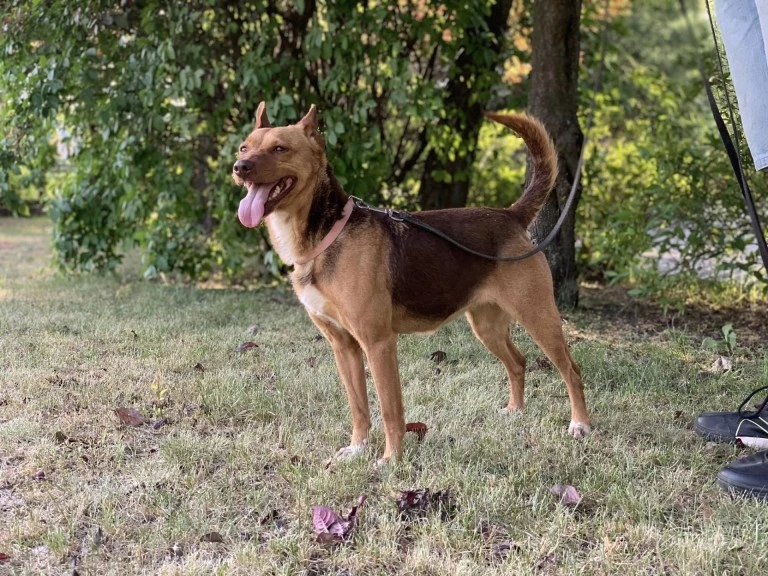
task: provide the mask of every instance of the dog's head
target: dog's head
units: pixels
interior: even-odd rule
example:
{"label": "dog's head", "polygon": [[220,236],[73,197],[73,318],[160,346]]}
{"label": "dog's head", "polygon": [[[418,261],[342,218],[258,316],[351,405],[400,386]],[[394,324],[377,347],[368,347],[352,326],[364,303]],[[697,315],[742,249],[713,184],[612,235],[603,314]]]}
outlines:
{"label": "dog's head", "polygon": [[309,111],[298,123],[284,127],[271,127],[267,117],[265,103],[261,102],[258,107],[254,129],[239,147],[238,158],[233,167],[233,178],[237,185],[247,187],[247,193],[240,203],[238,213],[241,223],[247,227],[256,227],[263,218],[277,208],[288,209],[293,205],[308,205],[317,183],[318,176],[325,171],[325,140],[318,130],[316,106],[312,105]]}

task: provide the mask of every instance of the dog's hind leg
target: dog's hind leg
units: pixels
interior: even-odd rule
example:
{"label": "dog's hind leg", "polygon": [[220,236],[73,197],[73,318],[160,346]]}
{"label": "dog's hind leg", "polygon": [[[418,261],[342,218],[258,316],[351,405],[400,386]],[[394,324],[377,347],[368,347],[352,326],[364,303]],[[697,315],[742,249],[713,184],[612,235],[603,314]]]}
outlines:
{"label": "dog's hind leg", "polygon": [[486,347],[493,354],[503,363],[508,376],[510,392],[509,400],[506,410],[511,411],[517,411],[522,409],[524,405],[524,384],[526,360],[510,339],[509,330],[512,318],[498,306],[494,304],[484,304],[467,311],[466,316],[475,335]]}
{"label": "dog's hind leg", "polygon": [[367,444],[370,425],[370,413],[363,361],[362,350],[359,344],[349,332],[313,314],[309,314],[312,320],[331,344],[339,373],[345,387],[351,411],[353,428],[350,445],[339,450],[336,456],[342,458],[354,456],[362,451]]}
{"label": "dog's hind leg", "polygon": [[563,333],[560,315],[555,303],[553,294],[531,286],[533,290],[526,296],[517,292],[514,297],[515,302],[508,302],[511,306],[505,309],[518,320],[557,369],[565,382],[570,400],[571,420],[568,431],[571,436],[578,438],[583,437],[591,431],[590,423],[584,395],[580,368],[573,360]]}

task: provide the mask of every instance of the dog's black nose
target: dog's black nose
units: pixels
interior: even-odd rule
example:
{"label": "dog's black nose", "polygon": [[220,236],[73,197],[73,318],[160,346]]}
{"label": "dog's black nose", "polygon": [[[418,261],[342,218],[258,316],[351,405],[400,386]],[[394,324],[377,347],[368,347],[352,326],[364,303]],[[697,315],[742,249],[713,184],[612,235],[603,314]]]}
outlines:
{"label": "dog's black nose", "polygon": [[253,167],[252,163],[245,160],[238,160],[233,167],[233,172],[239,176],[243,177],[247,175],[252,171]]}

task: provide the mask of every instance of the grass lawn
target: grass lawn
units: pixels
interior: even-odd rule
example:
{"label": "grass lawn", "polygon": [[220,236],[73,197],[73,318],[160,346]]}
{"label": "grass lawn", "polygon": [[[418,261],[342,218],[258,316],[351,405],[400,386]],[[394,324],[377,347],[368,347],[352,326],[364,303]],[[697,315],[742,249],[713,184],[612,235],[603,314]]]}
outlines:
{"label": "grass lawn", "polygon": [[[409,433],[403,460],[381,469],[374,464],[384,445],[373,387],[374,427],[368,454],[354,461],[325,464],[335,450],[347,444],[350,427],[347,403],[330,350],[288,289],[204,289],[146,283],[128,272],[120,278],[61,278],[51,272],[46,221],[0,219],[0,574],[229,574],[377,575],[382,574],[761,574],[768,565],[768,505],[727,496],[715,484],[715,472],[745,450],[703,442],[690,427],[696,414],[705,409],[734,409],[749,389],[768,384],[768,353],[761,343],[768,321],[765,303],[715,309],[694,308],[675,321],[614,291],[585,288],[585,308],[567,316],[566,332],[581,368],[596,432],[579,442],[566,436],[569,414],[564,384],[523,331],[514,327],[515,341],[528,359],[526,411],[510,417],[499,413],[508,396],[503,368],[473,337],[465,321],[456,322],[432,337],[402,337],[399,348],[407,418],[430,427],[422,443]],[[350,543],[332,547],[314,542],[311,508],[323,504],[345,514],[361,494],[367,497]],[[455,516],[444,519],[435,511],[418,520],[400,520],[396,506],[399,491],[419,488],[450,489]],[[731,321],[737,335],[732,372],[718,372],[711,367],[718,354],[701,343]],[[573,484],[583,497],[577,507],[563,505],[550,491],[555,484]],[[122,424],[114,409],[134,408],[150,421],[139,428]],[[437,349],[447,354],[438,366],[429,357]],[[255,341],[259,347],[234,352],[243,341]]]}

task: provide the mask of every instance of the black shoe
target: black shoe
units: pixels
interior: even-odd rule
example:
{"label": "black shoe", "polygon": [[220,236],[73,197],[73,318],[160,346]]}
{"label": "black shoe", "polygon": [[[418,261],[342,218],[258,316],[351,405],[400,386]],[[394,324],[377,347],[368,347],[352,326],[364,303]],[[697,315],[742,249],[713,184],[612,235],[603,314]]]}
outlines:
{"label": "black shoe", "polygon": [[768,395],[756,411],[747,411],[743,408],[758,392],[768,389],[767,385],[754,391],[741,404],[737,412],[710,412],[701,414],[694,423],[695,430],[706,439],[719,442],[735,442],[738,438],[744,445],[759,449],[768,449],[768,410],[766,406],[768,402]]}
{"label": "black shoe", "polygon": [[768,451],[762,451],[743,458],[738,459],[730,463],[718,473],[717,478],[718,484],[724,489],[734,494],[742,494],[764,499],[768,498]]}

